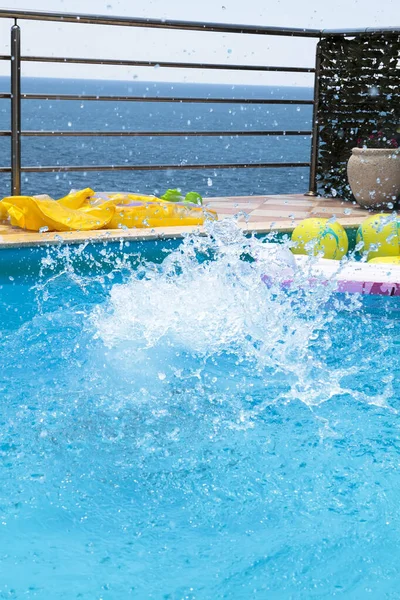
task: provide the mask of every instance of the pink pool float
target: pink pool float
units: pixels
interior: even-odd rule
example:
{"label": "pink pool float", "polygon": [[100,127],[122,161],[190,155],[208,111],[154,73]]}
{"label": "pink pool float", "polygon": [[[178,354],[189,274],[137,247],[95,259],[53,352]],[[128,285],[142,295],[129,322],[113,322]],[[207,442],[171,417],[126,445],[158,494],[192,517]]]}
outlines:
{"label": "pink pool float", "polygon": [[339,261],[321,258],[312,258],[302,255],[294,255],[286,248],[278,248],[279,244],[266,244],[266,253],[260,257],[266,265],[263,281],[269,286],[278,280],[281,287],[289,290],[294,282],[295,274],[300,271],[305,273],[305,280],[309,286],[326,283],[335,287],[337,292],[346,293],[355,293],[365,295],[394,296],[400,296],[400,264],[394,264],[387,262],[378,264],[361,262],[350,260],[344,263]]}
{"label": "pink pool float", "polygon": [[[400,265],[387,263],[375,264],[353,261],[349,261],[346,265],[340,264],[336,261],[325,259],[317,259],[312,268],[313,273],[315,273],[319,280],[326,278],[327,281],[333,281],[337,283],[337,292],[348,293],[356,293],[366,295],[400,296]],[[308,257],[296,256],[296,263],[301,269],[301,264],[309,260]]]}

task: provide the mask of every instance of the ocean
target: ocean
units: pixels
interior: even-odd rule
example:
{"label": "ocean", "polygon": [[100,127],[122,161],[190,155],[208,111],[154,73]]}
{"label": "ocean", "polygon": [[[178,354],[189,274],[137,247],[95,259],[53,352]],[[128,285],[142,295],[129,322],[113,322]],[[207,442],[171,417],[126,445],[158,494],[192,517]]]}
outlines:
{"label": "ocean", "polygon": [[[258,130],[311,130],[312,107],[307,105],[270,105],[149,103],[145,102],[96,102],[83,100],[77,101],[27,100],[22,103],[22,130],[121,131],[190,131],[199,130],[234,131],[251,129]],[[226,136],[214,137],[105,137],[50,137],[22,138],[22,166],[87,165],[127,165],[216,163],[304,162],[309,160],[310,138],[302,136]],[[161,195],[166,189],[179,187],[184,191],[197,191],[205,197],[216,196],[303,193],[308,190],[308,168],[254,169],[249,169],[85,172],[51,173],[22,173],[22,194],[47,193],[57,198],[73,188],[91,187],[97,190],[121,190]],[[281,98],[312,99],[312,89],[305,88],[148,82],[22,78],[22,92],[94,95],[117,95],[243,98]],[[2,99],[0,103],[0,130],[10,130],[10,101]],[[10,138],[0,137],[0,166],[10,166]],[[10,175],[0,174],[0,192],[2,197],[10,194]],[[0,89],[7,93],[10,88],[9,77],[0,77]]]}

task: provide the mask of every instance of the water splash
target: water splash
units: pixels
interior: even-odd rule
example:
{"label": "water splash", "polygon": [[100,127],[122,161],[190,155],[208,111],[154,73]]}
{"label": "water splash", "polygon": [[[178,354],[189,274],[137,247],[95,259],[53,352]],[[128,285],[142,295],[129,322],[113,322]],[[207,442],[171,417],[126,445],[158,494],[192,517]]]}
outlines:
{"label": "water splash", "polygon": [[[188,236],[179,249],[172,253],[159,265],[144,263],[131,276],[128,282],[112,286],[107,303],[95,307],[90,320],[96,331],[95,338],[101,340],[108,349],[107,354],[113,364],[141,380],[144,372],[147,380],[159,383],[158,373],[164,373],[163,381],[176,385],[183,373],[201,380],[208,375],[210,364],[223,358],[230,377],[248,377],[247,384],[239,384],[250,393],[255,379],[266,392],[267,402],[298,399],[309,405],[317,404],[337,395],[349,393],[340,381],[354,371],[354,367],[326,365],[326,354],[335,343],[335,329],[331,327],[340,312],[356,312],[362,306],[358,298],[340,299],[334,293],[335,285],[322,280],[309,287],[307,267],[295,275],[290,294],[282,288],[291,254],[286,241],[278,256],[274,247],[254,237],[248,239],[234,221],[209,225],[208,237]],[[263,281],[269,273],[275,283],[267,287]],[[275,384],[280,390],[275,397],[268,392]],[[219,373],[217,386],[225,376]]]}

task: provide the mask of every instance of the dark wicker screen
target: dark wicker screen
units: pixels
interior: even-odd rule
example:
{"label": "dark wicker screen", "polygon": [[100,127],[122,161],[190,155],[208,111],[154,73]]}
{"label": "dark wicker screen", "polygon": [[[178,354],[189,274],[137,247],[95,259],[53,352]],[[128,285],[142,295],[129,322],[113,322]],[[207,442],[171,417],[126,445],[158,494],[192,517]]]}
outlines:
{"label": "dark wicker screen", "polygon": [[346,167],[353,147],[357,145],[356,140],[381,130],[393,135],[400,126],[400,34],[386,34],[362,36],[352,39],[333,37],[324,38],[320,43],[321,68],[318,110],[319,136],[318,179],[319,192],[329,196],[337,194],[347,199],[353,199],[347,180]]}

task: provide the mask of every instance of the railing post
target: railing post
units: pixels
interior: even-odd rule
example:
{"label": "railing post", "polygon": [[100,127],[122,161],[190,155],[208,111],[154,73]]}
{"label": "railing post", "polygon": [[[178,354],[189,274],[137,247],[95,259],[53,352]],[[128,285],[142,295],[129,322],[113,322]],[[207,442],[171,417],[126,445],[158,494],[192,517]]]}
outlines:
{"label": "railing post", "polygon": [[316,48],[315,76],[314,83],[314,99],[312,123],[311,153],[310,162],[309,191],[304,195],[314,197],[318,196],[317,185],[318,152],[319,148],[319,124],[318,120],[319,104],[320,71],[321,57],[321,51],[320,42],[318,42]]}
{"label": "railing post", "polygon": [[20,29],[16,20],[11,29],[11,191],[12,195],[21,195],[21,48]]}

